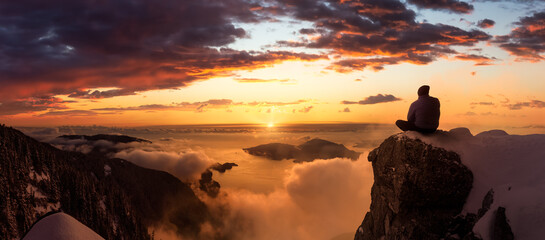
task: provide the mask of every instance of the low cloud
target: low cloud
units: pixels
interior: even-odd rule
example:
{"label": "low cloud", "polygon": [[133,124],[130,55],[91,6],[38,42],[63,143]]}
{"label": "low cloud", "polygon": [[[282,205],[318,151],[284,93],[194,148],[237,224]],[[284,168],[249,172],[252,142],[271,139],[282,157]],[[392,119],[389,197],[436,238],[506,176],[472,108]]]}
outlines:
{"label": "low cloud", "polygon": [[402,100],[390,94],[384,94],[386,95],[380,94],[375,95],[377,96],[370,96],[364,99],[357,102],[353,101],[348,101],[346,100],[341,102],[341,104],[355,104],[366,105],[382,103],[389,102],[397,101]]}
{"label": "low cloud", "polygon": [[373,181],[371,165],[362,156],[357,162],[346,159],[318,160],[312,162],[295,165],[284,179],[284,186],[269,194],[260,194],[231,189],[223,190],[227,193],[216,199],[205,200],[212,211],[220,215],[223,222],[223,228],[211,229],[206,234],[244,240],[251,239],[269,240],[284,239],[298,239],[302,240],[319,239],[330,239],[344,233],[353,233],[362,219],[370,204],[370,191]]}
{"label": "low cloud", "polygon": [[182,180],[191,180],[198,179],[201,173],[215,162],[202,152],[190,151],[182,153],[157,151],[146,151],[139,149],[131,149],[129,150],[121,151],[113,155],[114,157],[124,159],[143,167],[168,172]]}

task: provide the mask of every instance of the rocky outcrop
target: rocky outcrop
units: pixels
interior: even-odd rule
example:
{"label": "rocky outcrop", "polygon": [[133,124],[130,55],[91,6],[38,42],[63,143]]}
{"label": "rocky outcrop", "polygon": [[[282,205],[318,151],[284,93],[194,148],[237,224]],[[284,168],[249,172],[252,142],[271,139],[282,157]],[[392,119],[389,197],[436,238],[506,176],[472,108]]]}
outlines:
{"label": "rocky outcrop", "polygon": [[335,143],[325,140],[316,138],[306,142],[298,146],[280,143],[271,143],[243,149],[246,152],[252,155],[265,157],[274,160],[292,159],[296,162],[312,161],[316,159],[347,158],[354,160],[358,159],[358,158],[361,153],[347,149],[344,145]]}
{"label": "rocky outcrop", "polygon": [[217,163],[211,166],[210,169],[217,171],[221,173],[225,173],[227,169],[228,170],[229,170],[236,166],[238,166],[238,164],[234,163],[227,162],[222,164],[218,163]]}
{"label": "rocky outcrop", "polygon": [[392,239],[435,239],[448,238],[449,232],[456,217],[461,211],[467,197],[472,187],[473,176],[470,170],[461,163],[459,155],[441,148],[436,148],[417,139],[411,139],[401,134],[387,139],[377,148],[370,152],[368,159],[372,163],[374,175],[374,183],[371,194],[372,200],[370,210],[357,230],[355,240]]}
{"label": "rocky outcrop", "polygon": [[220,189],[221,185],[216,181],[212,179],[213,175],[212,171],[209,170],[211,169],[207,169],[207,170],[202,173],[201,172],[201,177],[199,180],[199,189],[206,193],[209,196],[213,198],[217,197],[220,191]]}
{"label": "rocky outcrop", "polygon": [[60,210],[72,216],[106,239],[150,239],[148,228],[162,221],[168,221],[182,235],[196,236],[201,225],[209,216],[207,208],[195,195],[190,186],[165,172],[143,168],[122,159],[112,159],[100,156],[60,150],[48,144],[39,142],[12,128],[0,126],[0,197],[0,239],[19,239],[39,217],[44,215],[48,212]]}

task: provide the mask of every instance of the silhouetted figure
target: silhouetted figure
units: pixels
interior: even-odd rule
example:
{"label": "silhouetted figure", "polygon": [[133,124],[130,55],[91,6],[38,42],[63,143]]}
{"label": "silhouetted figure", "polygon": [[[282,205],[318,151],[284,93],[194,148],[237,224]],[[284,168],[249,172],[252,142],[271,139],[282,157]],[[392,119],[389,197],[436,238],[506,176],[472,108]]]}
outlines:
{"label": "silhouetted figure", "polygon": [[436,131],[439,124],[440,110],[440,103],[438,99],[433,97],[429,96],[429,91],[430,87],[426,85],[422,85],[418,90],[418,100],[412,103],[408,112],[407,121],[401,120],[396,121],[396,125],[403,131],[407,131],[411,130],[416,131],[423,133],[432,133]]}

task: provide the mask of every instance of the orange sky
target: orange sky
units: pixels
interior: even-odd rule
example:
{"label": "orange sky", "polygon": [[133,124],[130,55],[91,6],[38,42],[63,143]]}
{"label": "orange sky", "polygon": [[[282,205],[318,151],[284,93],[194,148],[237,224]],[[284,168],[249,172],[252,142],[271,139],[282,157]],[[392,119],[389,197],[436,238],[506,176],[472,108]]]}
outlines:
{"label": "orange sky", "polygon": [[[327,6],[341,15],[334,17],[308,18],[302,5],[249,6],[247,11],[233,12],[230,5],[221,6],[223,12],[209,19],[195,19],[185,25],[169,20],[157,30],[158,25],[146,22],[138,32],[127,32],[123,29],[97,33],[91,28],[80,34],[99,37],[95,42],[88,42],[61,31],[61,26],[43,25],[49,32],[36,32],[33,40],[17,33],[11,34],[22,43],[34,44],[21,51],[16,41],[10,42],[0,40],[2,57],[9,65],[0,69],[3,73],[0,103],[0,122],[20,126],[89,125],[123,126],[243,123],[268,124],[323,122],[393,123],[397,119],[404,119],[410,103],[415,100],[417,87],[426,84],[431,86],[430,94],[441,100],[441,126],[485,125],[494,128],[519,128],[521,132],[543,132],[545,115],[545,83],[542,70],[545,66],[540,48],[545,46],[541,26],[545,15],[531,10],[532,5],[523,6],[504,1],[505,9],[497,3],[473,3],[473,9],[459,10],[446,5],[441,9],[432,9],[427,6],[401,3],[410,17],[394,23],[385,13],[389,9],[359,10],[358,17],[368,22],[356,23],[347,21],[353,12],[343,12],[332,3]],[[77,25],[84,30],[93,24],[94,19],[87,19]],[[338,31],[326,24],[336,21],[347,29]],[[159,39],[166,35],[179,38],[177,43]],[[14,29],[24,29],[24,24],[10,21]],[[537,39],[534,45],[524,46],[524,39]],[[20,15],[33,13],[32,6],[28,6]],[[164,12],[164,16],[176,16],[178,10]],[[494,20],[491,25],[480,24],[484,18]],[[103,10],[122,20],[125,16]],[[388,30],[400,33],[386,38]],[[194,26],[207,31],[194,33]],[[49,21],[46,16],[38,25]]]}

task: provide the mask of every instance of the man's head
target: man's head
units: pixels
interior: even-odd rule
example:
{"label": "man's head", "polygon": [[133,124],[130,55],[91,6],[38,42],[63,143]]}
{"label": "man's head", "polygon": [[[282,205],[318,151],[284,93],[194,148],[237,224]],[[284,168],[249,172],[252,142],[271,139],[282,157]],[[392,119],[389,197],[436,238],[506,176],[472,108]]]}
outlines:
{"label": "man's head", "polygon": [[425,96],[429,95],[429,93],[430,87],[428,85],[425,85],[421,86],[418,90],[418,96]]}

